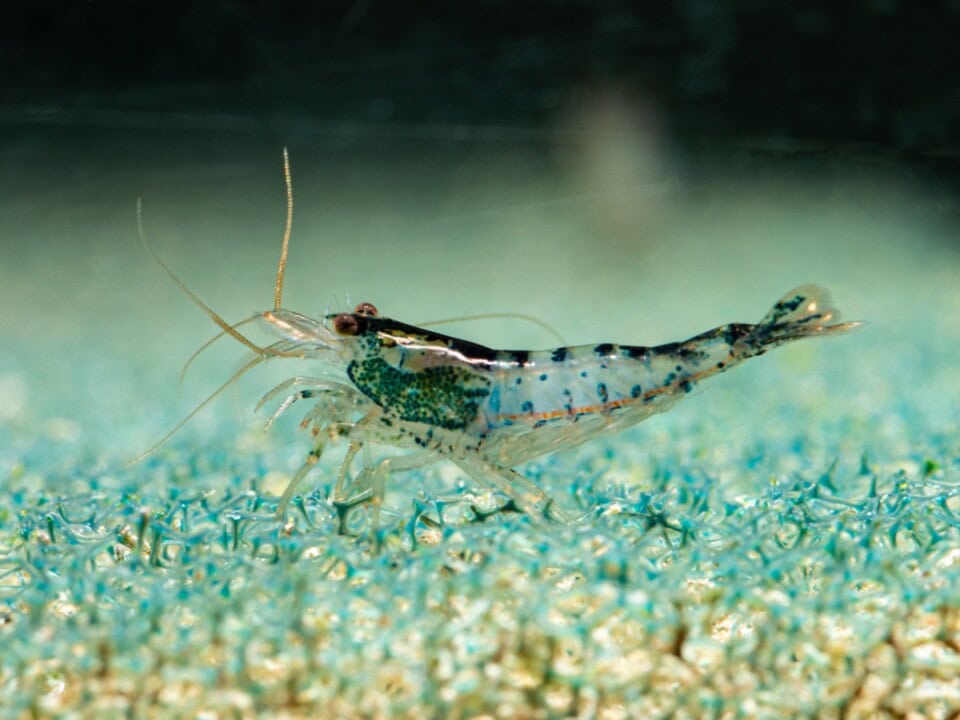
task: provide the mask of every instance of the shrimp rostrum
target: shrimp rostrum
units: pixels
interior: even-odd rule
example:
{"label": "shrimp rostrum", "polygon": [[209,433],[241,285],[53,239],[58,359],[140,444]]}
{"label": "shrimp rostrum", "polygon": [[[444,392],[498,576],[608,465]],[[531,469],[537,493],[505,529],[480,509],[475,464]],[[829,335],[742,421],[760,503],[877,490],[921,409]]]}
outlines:
{"label": "shrimp rostrum", "polygon": [[[335,484],[333,501],[339,508],[370,500],[376,523],[388,476],[445,459],[453,462],[479,483],[494,487],[534,520],[569,521],[567,514],[540,487],[513,468],[551,451],[576,446],[602,433],[622,430],[670,407],[702,381],[794,339],[838,334],[855,328],[860,323],[837,323],[838,316],[824,289],[808,284],[788,292],[756,324],[730,323],[681,341],[653,347],[604,343],[537,351],[497,350],[382,316],[372,304],[362,303],[351,312],[331,314],[317,319],[282,307],[281,294],[290,216],[277,278],[274,308],[251,317],[278,340],[259,347],[191,295],[225,331],[252,349],[256,355],[240,372],[270,358],[296,358],[317,364],[312,374],[294,377],[265,394],[258,407],[281,397],[274,419],[300,400],[313,402],[301,426],[310,427],[315,441],[303,465],[294,475],[276,506],[281,518],[292,496],[331,439],[344,438],[350,443]],[[350,478],[352,461],[366,444],[391,446],[409,451],[365,467]]]}

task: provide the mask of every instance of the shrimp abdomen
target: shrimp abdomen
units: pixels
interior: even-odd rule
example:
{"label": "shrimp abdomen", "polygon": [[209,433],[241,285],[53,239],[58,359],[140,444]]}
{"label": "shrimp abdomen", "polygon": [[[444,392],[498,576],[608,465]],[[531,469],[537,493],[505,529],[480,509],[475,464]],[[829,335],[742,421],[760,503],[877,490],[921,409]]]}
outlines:
{"label": "shrimp abdomen", "polygon": [[[497,444],[498,434],[507,445],[506,454],[514,458],[523,456],[522,445],[539,446],[529,434],[557,435],[568,446],[581,442],[604,430],[629,426],[666,409],[689,392],[701,381],[790,340],[847,331],[859,327],[859,323],[829,324],[839,316],[830,303],[826,290],[808,284],[785,294],[757,324],[735,323],[723,325],[683,341],[651,347],[606,343],[536,352],[503,352],[490,395],[481,415],[487,430],[487,445]],[[579,426],[561,430],[558,425]]]}

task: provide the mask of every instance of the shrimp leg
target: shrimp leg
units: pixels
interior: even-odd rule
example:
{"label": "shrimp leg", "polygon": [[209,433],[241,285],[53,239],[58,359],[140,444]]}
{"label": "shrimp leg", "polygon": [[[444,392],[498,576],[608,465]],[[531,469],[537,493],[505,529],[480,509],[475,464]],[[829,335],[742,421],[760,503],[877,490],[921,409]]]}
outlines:
{"label": "shrimp leg", "polygon": [[571,520],[550,495],[545,492],[535,483],[514,470],[483,460],[478,457],[456,457],[451,459],[462,469],[478,482],[495,488],[509,498],[532,519],[569,524]]}
{"label": "shrimp leg", "polygon": [[311,469],[317,464],[322,454],[325,443],[325,438],[320,434],[316,443],[308,454],[307,458],[288,483],[278,503],[275,514],[277,520],[283,521],[285,517],[286,508],[295,491]]}
{"label": "shrimp leg", "polygon": [[[318,463],[324,448],[326,439],[323,433],[318,433],[318,439],[316,443],[308,454],[307,458],[289,482],[278,504],[276,511],[277,520],[283,520],[286,508],[296,489],[312,468]],[[342,490],[349,467],[356,455],[362,447],[362,442],[352,442],[341,465],[334,493],[334,504],[344,504]],[[367,498],[360,492],[351,499],[350,506]],[[359,484],[356,479],[350,486],[350,492]],[[339,426],[351,426],[346,423],[340,423]]]}
{"label": "shrimp leg", "polygon": [[[325,443],[325,436],[319,433],[317,442],[308,454],[307,458],[289,482],[277,506],[276,517],[279,521],[284,518],[286,508],[296,489],[312,468],[318,463],[323,451]],[[350,465],[356,455],[362,447],[362,443],[352,442],[341,465],[334,493],[333,504],[337,507],[339,512],[341,506],[348,508],[368,498],[370,493],[363,492],[357,493],[347,501],[343,500],[344,495],[342,489]],[[360,484],[359,477],[349,487],[350,493]],[[341,526],[343,521],[341,517]]]}
{"label": "shrimp leg", "polygon": [[[261,401],[257,409],[266,401],[292,386],[307,385],[308,388],[289,395],[282,403],[269,422],[268,426],[297,400],[313,397],[322,393],[326,396],[314,407],[301,424],[304,427],[313,423],[313,433],[316,440],[305,461],[290,480],[281,497],[276,510],[276,517],[282,520],[289,502],[297,488],[312,468],[319,462],[328,436],[337,435],[346,435],[364,420],[354,423],[338,420],[338,416],[348,411],[350,405],[356,405],[356,393],[345,386],[311,378],[297,377],[278,386],[269,392]],[[337,487],[341,487],[347,468],[360,447],[359,443],[353,442],[340,472]],[[336,432],[324,433],[325,428]]]}
{"label": "shrimp leg", "polygon": [[357,400],[357,394],[355,390],[347,385],[316,377],[297,376],[278,385],[265,394],[260,400],[255,408],[254,412],[258,412],[265,404],[280,394],[292,388],[303,387],[304,389],[288,394],[266,423],[265,430],[269,429],[276,420],[298,400],[315,398],[325,394],[327,402],[318,401],[316,405],[300,425],[305,427],[321,415],[329,407],[344,410],[346,406],[345,399]]}
{"label": "shrimp leg", "polygon": [[349,497],[352,492],[357,485],[356,479],[351,483],[347,492],[344,492],[344,485],[349,468],[358,452],[362,449],[363,445],[360,441],[351,442],[340,468],[335,486],[333,498],[333,502],[341,502],[344,497]]}
{"label": "shrimp leg", "polygon": [[373,466],[364,467],[345,490],[342,487],[348,468],[363,444],[358,442],[351,444],[338,478],[333,504],[337,509],[339,517],[338,534],[346,534],[346,514],[352,507],[367,500],[371,501],[371,527],[375,532],[379,527],[379,516],[385,493],[386,483],[391,473],[404,472],[421,468],[436,462],[439,457],[433,452],[419,452],[387,458],[379,461]]}

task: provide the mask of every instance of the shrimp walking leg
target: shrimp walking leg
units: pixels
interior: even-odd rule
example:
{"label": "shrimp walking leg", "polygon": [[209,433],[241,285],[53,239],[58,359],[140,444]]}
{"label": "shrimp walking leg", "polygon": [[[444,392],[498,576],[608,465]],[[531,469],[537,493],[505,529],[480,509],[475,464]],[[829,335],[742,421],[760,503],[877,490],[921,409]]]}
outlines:
{"label": "shrimp walking leg", "polygon": [[343,384],[320,378],[297,376],[278,385],[265,394],[257,404],[255,412],[259,411],[265,404],[282,393],[295,387],[304,388],[287,395],[266,423],[265,429],[269,429],[275,421],[297,401],[303,399],[320,398],[301,423],[302,428],[312,423],[319,429],[323,424],[320,419],[325,415],[329,417],[345,416],[349,411],[349,407],[356,404],[357,394],[355,390]]}
{"label": "shrimp walking leg", "polygon": [[[298,376],[276,386],[261,399],[257,409],[263,406],[267,401],[292,387],[303,386],[307,388],[291,394],[283,401],[267,423],[267,428],[298,399],[321,397],[300,424],[302,428],[311,425],[316,441],[303,464],[297,471],[286,487],[276,509],[276,515],[279,520],[284,517],[287,505],[298,487],[313,466],[318,463],[323,451],[327,436],[347,435],[363,421],[354,423],[347,420],[356,406],[357,393],[345,385],[316,378]],[[341,486],[350,463],[362,444],[353,442],[338,477],[338,491]]]}
{"label": "shrimp walking leg", "polygon": [[[257,412],[267,403],[282,393],[287,391],[292,388],[306,386],[312,389],[318,389],[330,385],[330,382],[320,378],[303,376],[295,376],[279,384],[263,395],[253,411]],[[302,390],[291,394],[280,404],[284,411],[297,397],[302,395]]]}
{"label": "shrimp walking leg", "polygon": [[[307,458],[289,482],[277,506],[276,515],[277,519],[283,519],[288,504],[297,488],[312,468],[318,463],[323,451],[326,439],[325,435],[320,435],[319,439],[309,453]],[[352,442],[349,448],[340,469],[334,494],[334,504],[344,504],[342,490],[350,465],[357,453],[362,447],[362,443]],[[364,500],[370,496],[355,492],[351,498],[350,506]],[[350,486],[351,492],[359,485],[356,479]]]}
{"label": "shrimp walking leg", "polygon": [[569,524],[571,520],[550,495],[541,489],[537,484],[515,471],[478,458],[471,457],[467,458],[455,458],[454,462],[478,482],[495,488],[509,498],[532,519]]}
{"label": "shrimp walking leg", "polygon": [[285,516],[286,508],[289,502],[297,488],[309,472],[318,462],[322,454],[325,442],[325,438],[321,436],[309,453],[307,459],[301,466],[289,482],[283,493],[277,506],[275,515],[277,519],[282,521]]}
{"label": "shrimp walking leg", "polygon": [[337,509],[339,517],[339,534],[346,534],[346,514],[352,507],[369,500],[371,504],[371,527],[375,532],[379,527],[379,518],[387,481],[392,473],[411,471],[437,462],[437,456],[429,452],[414,453],[392,457],[381,460],[374,465],[364,467],[345,489],[339,490],[342,486],[350,464],[361,447],[361,443],[353,443],[349,449],[338,479],[338,491],[335,495],[333,503]]}
{"label": "shrimp walking leg", "polygon": [[[362,421],[357,423],[339,422],[333,419],[325,423],[318,418],[311,419],[309,414],[304,423],[314,422],[317,440],[304,462],[289,482],[277,506],[276,516],[279,520],[283,518],[288,504],[296,489],[312,468],[319,462],[327,437],[320,429],[336,428],[336,435],[348,434],[350,430],[360,425]],[[363,446],[361,442],[353,441],[349,448],[339,471],[334,494],[334,504],[340,502],[343,485],[353,459]],[[364,498],[355,498],[352,503],[361,502]],[[350,486],[351,491],[357,484],[356,479]]]}
{"label": "shrimp walking leg", "polygon": [[[351,465],[354,459],[363,446],[362,442],[353,441],[348,448],[338,474],[333,496],[333,502],[340,502],[343,498],[348,497],[344,490],[344,485]],[[351,492],[356,485],[356,479],[350,485]]]}

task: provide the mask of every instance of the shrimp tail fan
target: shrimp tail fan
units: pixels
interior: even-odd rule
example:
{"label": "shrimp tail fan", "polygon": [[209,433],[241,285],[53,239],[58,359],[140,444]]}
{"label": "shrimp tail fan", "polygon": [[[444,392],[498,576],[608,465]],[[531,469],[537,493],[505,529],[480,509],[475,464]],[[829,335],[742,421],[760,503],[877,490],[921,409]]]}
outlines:
{"label": "shrimp tail fan", "polygon": [[753,326],[742,340],[758,354],[789,341],[801,338],[838,334],[851,331],[862,326],[861,322],[836,322],[840,317],[839,312],[832,305],[828,291],[824,288],[814,285],[803,285],[792,290],[781,298],[759,322]]}

